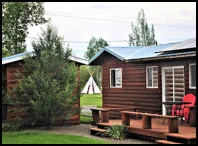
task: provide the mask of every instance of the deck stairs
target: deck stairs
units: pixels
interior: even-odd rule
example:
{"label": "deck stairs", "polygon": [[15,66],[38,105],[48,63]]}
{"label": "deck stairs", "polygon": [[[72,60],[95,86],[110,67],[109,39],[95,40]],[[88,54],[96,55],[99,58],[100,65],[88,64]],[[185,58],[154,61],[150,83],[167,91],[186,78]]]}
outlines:
{"label": "deck stairs", "polygon": [[188,132],[185,136],[178,133],[170,133],[166,134],[166,140],[156,140],[156,143],[163,144],[196,144],[196,134],[188,134]]}
{"label": "deck stairs", "polygon": [[[161,144],[196,144],[196,134],[192,134],[188,133],[185,135],[178,133],[166,133],[168,134],[164,134],[166,135],[166,139],[161,139],[155,140],[156,143]],[[93,135],[100,136],[106,131],[105,127],[111,127],[111,124],[107,123],[98,123],[97,122],[96,127],[90,128],[90,134]]]}
{"label": "deck stairs", "polygon": [[111,125],[112,124],[104,123],[106,124],[102,123],[97,123],[97,125],[96,123],[97,127],[90,128],[90,134],[93,135],[100,135],[100,136],[106,131],[105,128],[106,127],[110,127]]}

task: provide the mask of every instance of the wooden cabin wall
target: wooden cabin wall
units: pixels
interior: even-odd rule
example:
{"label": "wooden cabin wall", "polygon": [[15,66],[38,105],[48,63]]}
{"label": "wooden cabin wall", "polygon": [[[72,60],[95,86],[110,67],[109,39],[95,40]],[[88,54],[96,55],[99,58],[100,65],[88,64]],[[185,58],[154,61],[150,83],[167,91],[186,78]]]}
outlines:
{"label": "wooden cabin wall", "polygon": [[[124,108],[129,107],[133,105],[136,105],[141,107],[140,111],[150,113],[162,114],[162,106],[160,102],[162,102],[162,86],[161,67],[164,66],[182,65],[183,64],[185,68],[185,93],[192,93],[196,96],[196,89],[189,89],[188,84],[189,77],[188,76],[188,66],[189,62],[196,62],[196,60],[176,61],[169,61],[161,62],[159,61],[143,63],[138,63],[124,62],[114,57],[108,53],[104,52],[100,58],[103,58],[102,69],[102,83],[103,91],[102,89],[103,96],[102,100],[103,104],[103,108]],[[150,65],[158,66],[158,88],[146,88],[146,66],[152,66]],[[122,88],[110,88],[110,69],[113,68],[122,68]],[[120,112],[115,111],[111,111],[110,114],[110,118],[120,118],[121,116]]]}
{"label": "wooden cabin wall", "polygon": [[[6,66],[6,70],[7,82],[6,87],[7,85],[7,91],[12,89],[17,83],[17,78],[15,74],[17,73],[17,70],[24,74],[24,75],[28,75],[31,73],[25,73],[24,70],[24,63],[23,61],[19,61],[17,62],[11,63]],[[61,124],[78,125],[80,122],[80,113],[78,114],[73,116],[67,120],[64,120],[60,118],[57,118],[57,121],[56,119],[55,124],[59,125]],[[14,113],[8,111],[12,109],[12,108],[16,108],[16,106],[12,105],[7,105],[7,121],[13,121],[16,116],[20,116],[22,118],[28,118],[26,117],[30,114],[23,112]],[[76,79],[77,79],[77,86],[74,92],[74,94],[77,93],[80,87],[79,85],[80,79],[80,69],[78,66],[78,75]],[[73,105],[79,107],[80,105],[80,98],[79,98],[75,105]],[[40,123],[37,124],[40,125]]]}

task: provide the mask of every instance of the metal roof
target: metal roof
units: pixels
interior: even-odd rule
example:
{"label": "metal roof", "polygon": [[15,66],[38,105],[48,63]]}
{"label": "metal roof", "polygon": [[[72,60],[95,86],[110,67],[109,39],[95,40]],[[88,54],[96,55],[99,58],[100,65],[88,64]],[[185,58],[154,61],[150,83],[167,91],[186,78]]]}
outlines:
{"label": "metal roof", "polygon": [[18,60],[22,60],[27,56],[25,55],[29,55],[33,56],[33,53],[31,52],[24,52],[26,53],[22,53],[10,56],[2,58],[2,65],[7,64],[13,62],[20,61]]}
{"label": "metal roof", "polygon": [[[156,46],[142,46],[124,47],[106,47],[100,50],[94,57],[90,59],[89,63],[88,63],[89,65],[96,59],[105,51],[111,54],[121,60],[124,61],[139,59],[150,58],[156,57],[160,57],[162,56],[161,54],[166,55],[161,51],[163,50],[167,50],[169,48],[176,48],[173,50],[179,50],[182,48],[192,47],[196,47],[196,38],[194,39],[187,40],[185,41],[172,43],[164,44]],[[166,56],[170,55],[169,56],[173,55],[173,52],[172,54],[166,54],[167,55]],[[174,53],[175,56],[177,54],[175,53]]]}
{"label": "metal roof", "polygon": [[162,52],[173,51],[187,49],[196,48],[196,38],[192,38],[194,39],[189,39],[185,41],[183,41],[176,45],[172,46],[171,46],[160,51],[157,52]]}
{"label": "metal roof", "polygon": [[141,49],[129,55],[126,59],[127,60],[137,59],[146,58],[155,57],[159,55],[161,53],[155,53],[155,52],[160,50],[174,45],[178,43],[173,43],[171,44],[166,44],[155,46],[148,46]]}
{"label": "metal roof", "polygon": [[166,52],[159,55],[160,56],[164,56],[162,57],[167,56],[171,56],[182,55],[195,54],[196,54],[196,51],[187,51],[183,52]]}
{"label": "metal roof", "polygon": [[132,47],[110,47],[102,48],[94,57],[90,59],[89,64],[92,62],[98,57],[105,51],[120,59],[121,60],[125,60],[126,57],[132,53],[138,51],[138,49],[143,48],[143,46],[136,46]]}
{"label": "metal roof", "polygon": [[[2,58],[2,65],[14,62],[21,60],[23,60],[26,56],[27,58],[27,55],[33,56],[33,52],[24,52],[26,53],[22,53],[14,55],[7,57]],[[81,64],[87,65],[88,63],[88,61],[84,59],[74,56],[70,56],[69,59],[73,61],[77,62]]]}

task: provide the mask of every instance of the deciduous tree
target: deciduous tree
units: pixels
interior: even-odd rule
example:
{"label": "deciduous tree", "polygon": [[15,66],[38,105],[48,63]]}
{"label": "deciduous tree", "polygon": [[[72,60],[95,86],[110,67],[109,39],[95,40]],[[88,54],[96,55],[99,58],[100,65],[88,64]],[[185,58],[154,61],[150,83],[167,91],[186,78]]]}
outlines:
{"label": "deciduous tree", "polygon": [[26,49],[25,40],[27,36],[28,32],[28,27],[30,26],[42,24],[47,22],[47,21],[44,17],[44,9],[43,2],[2,2],[2,48],[4,48],[8,51],[10,55],[12,55],[24,52]]}
{"label": "deciduous tree", "polygon": [[[101,50],[99,49],[109,46],[108,42],[106,41],[102,38],[96,39],[98,38],[92,37],[90,41],[89,42],[86,53],[85,54],[85,58],[89,60],[97,53]],[[101,87],[101,78],[102,70],[101,66],[92,66],[94,67],[90,67],[90,71],[94,72],[93,77],[96,82],[96,83],[100,89]]]}
{"label": "deciduous tree", "polygon": [[154,26],[152,23],[151,28],[149,28],[145,17],[144,11],[145,10],[141,9],[138,14],[137,18],[137,22],[135,26],[133,23],[131,24],[132,32],[133,33],[129,34],[129,46],[144,46],[157,45],[157,41],[155,39],[155,31]]}

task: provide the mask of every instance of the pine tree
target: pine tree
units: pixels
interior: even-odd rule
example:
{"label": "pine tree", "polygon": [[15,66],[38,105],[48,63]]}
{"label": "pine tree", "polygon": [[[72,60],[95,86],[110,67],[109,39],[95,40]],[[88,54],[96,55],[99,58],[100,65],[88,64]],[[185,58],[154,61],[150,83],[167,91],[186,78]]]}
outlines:
{"label": "pine tree", "polygon": [[[31,73],[30,75],[24,76],[19,72],[19,82],[15,88],[10,96],[9,101],[15,105],[21,105],[25,106],[24,111],[30,113],[31,115],[27,120],[21,120],[23,126],[28,126],[33,125],[39,121],[42,121],[46,123],[46,128],[51,128],[56,118],[61,118],[66,119],[80,111],[79,108],[74,106],[76,102],[79,97],[79,91],[74,92],[77,86],[77,68],[74,63],[69,60],[71,54],[71,50],[63,48],[63,39],[59,36],[56,28],[52,25],[48,25],[46,30],[42,30],[41,36],[39,38],[37,42],[33,42],[34,58],[30,57],[26,58],[24,66],[27,73]],[[17,100],[11,100],[13,95]],[[22,76],[22,81],[20,78]]]}

